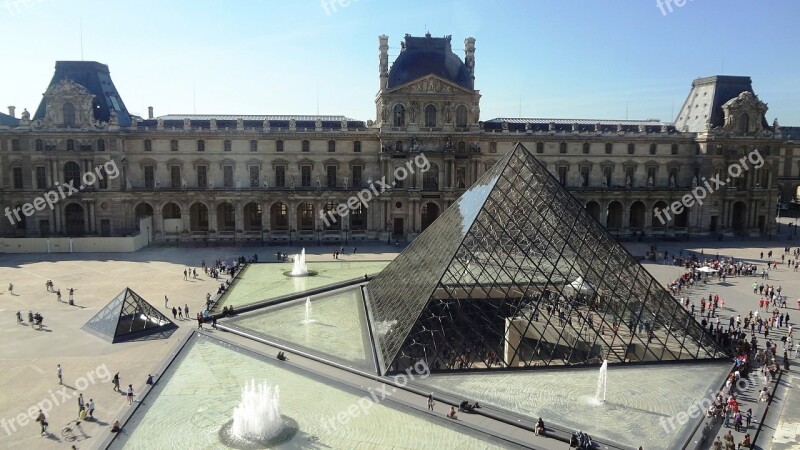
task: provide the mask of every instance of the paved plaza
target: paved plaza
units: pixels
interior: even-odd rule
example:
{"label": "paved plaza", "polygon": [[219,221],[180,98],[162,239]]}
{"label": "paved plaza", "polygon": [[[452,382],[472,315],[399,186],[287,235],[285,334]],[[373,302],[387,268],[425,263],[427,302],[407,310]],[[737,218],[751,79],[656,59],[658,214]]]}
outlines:
{"label": "paved plaza", "polygon": [[[148,248],[132,254],[100,254],[0,255],[0,320],[4,325],[1,330],[0,359],[3,369],[0,375],[0,448],[67,448],[74,443],[80,449],[97,448],[109,434],[110,424],[130,408],[125,397],[114,391],[110,379],[118,371],[123,391],[130,383],[136,393],[142,389],[148,374],[158,375],[157,370],[182,338],[198,326],[195,320],[176,320],[180,328],[167,339],[111,344],[81,330],[81,326],[123,289],[129,287],[165,314],[164,296],[169,297],[169,307],[189,305],[191,318],[203,306],[207,292],[216,292],[219,281],[208,279],[199,269],[201,259],[210,264],[219,257],[231,261],[236,257],[258,254],[261,261],[273,261],[277,251],[298,252],[299,248],[258,247],[254,248]],[[792,368],[782,379],[759,442],[762,449],[795,449],[800,436],[800,408],[797,401],[797,360],[792,359]],[[759,253],[774,250],[780,259],[783,245],[776,241],[730,241],[655,243],[659,251],[666,250],[671,254],[697,252],[707,256],[730,256],[760,264]],[[752,294],[752,277],[733,278],[722,284],[716,280],[687,294],[697,303],[701,295],[717,294],[726,301],[718,312],[725,319],[732,314],[746,314],[757,307],[758,297]],[[796,300],[800,295],[800,277],[783,264],[770,273],[770,284],[780,285],[789,298],[789,310],[793,323],[800,321]],[[60,428],[77,417],[79,388],[85,401],[94,400],[96,421],[82,421],[76,441],[69,443],[61,438]],[[345,254],[342,261],[379,261],[392,259],[401,248],[393,246],[360,244],[358,255]],[[564,448],[566,444],[548,439],[533,440],[532,433],[505,428],[502,432],[537,448]],[[661,282],[666,283],[684,273],[680,267],[645,261],[645,267]],[[29,409],[38,410],[39,405],[52,406],[47,415],[49,435],[40,436],[38,424],[26,419]],[[40,313],[45,317],[42,331],[29,328],[26,316],[23,324],[16,324],[16,311]],[[307,248],[309,264],[332,261],[333,247]],[[635,256],[643,255],[653,243],[634,243],[626,245]],[[399,399],[424,410],[424,400],[410,393]],[[198,268],[200,278],[184,281],[182,271],[188,267]],[[62,302],[44,288],[48,279],[62,292]],[[468,417],[480,428],[492,428],[493,424],[483,417]],[[75,288],[74,306],[67,304],[69,288]],[[56,368],[60,364],[63,369],[63,386],[59,385]],[[8,283],[13,283],[13,292],[7,291]],[[734,432],[738,443],[742,434]]]}

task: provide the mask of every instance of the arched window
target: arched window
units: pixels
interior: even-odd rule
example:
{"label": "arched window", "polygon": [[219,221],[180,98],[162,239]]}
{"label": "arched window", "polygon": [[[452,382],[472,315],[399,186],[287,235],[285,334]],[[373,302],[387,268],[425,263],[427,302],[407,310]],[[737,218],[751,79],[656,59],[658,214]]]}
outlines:
{"label": "arched window", "polygon": [[75,125],[75,108],[73,104],[69,102],[65,102],[62,108],[63,118],[64,125]]}
{"label": "arched window", "polygon": [[401,127],[405,126],[405,107],[401,104],[397,104],[394,108],[393,126],[397,127]]}
{"label": "arched window", "polygon": [[324,207],[324,211],[322,223],[323,223],[325,230],[341,230],[341,219],[337,211],[339,204],[335,202],[327,202]]}
{"label": "arched window", "polygon": [[435,163],[431,163],[429,170],[424,173],[423,178],[423,190],[428,191],[434,191],[438,190],[438,186],[439,168]]}
{"label": "arched window", "polygon": [[463,105],[459,105],[456,109],[456,127],[467,127],[467,108]]}
{"label": "arched window", "polygon": [[81,184],[80,180],[81,174],[80,166],[75,162],[69,161],[64,166],[64,184],[70,184],[77,189]]}
{"label": "arched window", "polygon": [[425,127],[437,127],[437,114],[436,107],[432,105],[425,106]]}
{"label": "arched window", "polygon": [[739,131],[742,133],[747,133],[749,130],[749,117],[747,113],[743,113],[740,115],[739,122]]}

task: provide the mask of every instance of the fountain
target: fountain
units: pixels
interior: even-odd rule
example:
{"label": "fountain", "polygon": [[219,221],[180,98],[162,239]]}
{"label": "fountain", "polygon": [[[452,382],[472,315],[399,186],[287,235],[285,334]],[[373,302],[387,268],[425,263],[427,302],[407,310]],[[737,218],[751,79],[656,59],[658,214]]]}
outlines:
{"label": "fountain", "polygon": [[300,254],[296,254],[294,258],[293,267],[290,276],[307,276],[309,271],[305,261],[305,249],[303,248]]}
{"label": "fountain", "polygon": [[277,386],[273,388],[265,381],[257,386],[254,379],[249,384],[245,383],[239,405],[233,409],[233,418],[220,431],[220,437],[226,445],[239,449],[248,449],[263,448],[277,445],[292,438],[297,431],[297,423],[293,420],[280,414],[279,399],[279,390]]}
{"label": "fountain", "polygon": [[312,309],[312,307],[310,297],[307,297],[305,304],[305,319],[301,323],[305,324],[309,324],[315,322],[315,320],[311,319]]}
{"label": "fountain", "polygon": [[598,376],[596,392],[595,399],[598,404],[602,404],[606,401],[607,379],[607,371],[608,369],[607,360],[605,360],[601,366],[600,371]]}

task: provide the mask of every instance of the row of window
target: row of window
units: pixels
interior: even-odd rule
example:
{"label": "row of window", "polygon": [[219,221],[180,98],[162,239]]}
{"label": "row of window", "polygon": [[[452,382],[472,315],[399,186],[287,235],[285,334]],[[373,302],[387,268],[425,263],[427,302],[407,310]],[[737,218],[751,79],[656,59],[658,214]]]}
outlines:
{"label": "row of window", "polygon": [[[259,140],[250,140],[249,147],[251,152],[255,152],[259,150]],[[334,139],[327,142],[327,148],[328,152],[336,152],[337,144]],[[301,144],[301,152],[310,152],[310,141],[304,139]],[[275,150],[278,152],[284,152],[284,140],[277,140],[275,143]],[[225,140],[223,144],[223,151],[228,152],[232,151],[232,140]],[[170,151],[179,151],[179,141],[174,139],[170,141]],[[361,153],[361,141],[353,141],[352,151],[356,153]],[[202,152],[206,148],[204,140],[196,140],[196,150]],[[144,141],[144,151],[152,151],[152,141],[148,139]]]}
{"label": "row of window", "polygon": [[[92,144],[87,141],[83,141],[77,142],[73,139],[66,139],[66,148],[67,151],[91,151],[93,150]],[[53,151],[57,150],[57,146],[54,144],[45,144],[42,139],[36,139],[34,145],[36,151]],[[11,139],[11,151],[22,151],[20,139]],[[105,139],[97,139],[95,142],[97,151],[106,151],[106,143]]]}
{"label": "row of window", "polygon": [[[630,155],[634,155],[636,151],[636,145],[630,142],[627,146],[627,153]],[[563,154],[567,153],[567,143],[562,141],[559,145],[559,153]],[[589,154],[591,145],[590,143],[586,142],[582,144],[582,150],[583,154]],[[544,153],[544,148],[545,144],[541,142],[536,143],[536,153]],[[605,143],[605,154],[612,154],[613,148],[613,143]],[[649,145],[649,155],[655,155],[657,151],[657,145],[653,143]],[[672,144],[670,150],[671,155],[678,155],[678,144]]]}
{"label": "row of window", "polygon": [[[74,187],[77,188],[83,184],[81,180],[82,172],[79,165],[71,161],[64,164],[63,179],[63,184],[70,184]],[[47,189],[52,185],[48,180],[46,166],[35,166],[34,179],[35,189]],[[12,167],[12,177],[14,189],[24,189],[23,167]],[[101,168],[101,175],[95,177],[97,189],[108,189],[108,178]]]}
{"label": "row of window", "polygon": [[[423,124],[426,127],[436,127],[440,126],[439,123],[438,112],[436,106],[430,104],[424,107]],[[398,127],[402,127],[406,126],[406,107],[402,104],[395,104],[393,111],[393,126]],[[455,127],[467,127],[468,116],[466,106],[462,105],[458,105],[455,109]]]}
{"label": "row of window", "polygon": [[[337,187],[337,166],[326,166],[326,173],[325,186],[319,179],[319,186],[312,186],[312,165],[302,165],[300,176],[300,187],[322,187],[333,188]],[[260,166],[254,165],[248,167],[248,187],[266,187],[266,179],[262,184]],[[183,188],[187,187],[181,173],[181,166],[174,165],[169,167],[170,181],[170,188]],[[208,166],[196,166],[196,186],[200,188],[213,187],[208,178]],[[235,186],[234,173],[234,165],[223,165],[223,188],[242,187]],[[147,164],[144,168],[144,184],[146,188],[156,188],[155,166]],[[275,166],[275,174],[274,187],[287,187],[286,165]],[[360,187],[363,183],[363,166],[351,166],[351,173],[352,179],[350,185]],[[293,185],[295,181],[291,180],[289,184]]]}

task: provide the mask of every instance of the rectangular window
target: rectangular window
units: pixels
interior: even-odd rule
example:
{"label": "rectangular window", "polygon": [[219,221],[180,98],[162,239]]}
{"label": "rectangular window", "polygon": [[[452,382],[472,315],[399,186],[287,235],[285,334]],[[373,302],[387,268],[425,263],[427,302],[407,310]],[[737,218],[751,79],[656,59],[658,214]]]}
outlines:
{"label": "rectangular window", "polygon": [[304,187],[310,187],[311,185],[311,166],[307,165],[303,165],[305,166],[301,166],[301,186]]}
{"label": "rectangular window", "polygon": [[252,152],[256,152],[258,149],[258,141],[256,140],[251,140],[250,143],[250,151]]}
{"label": "rectangular window", "polygon": [[567,167],[563,166],[560,166],[557,168],[558,172],[558,176],[559,182],[562,186],[566,186],[567,176]]}
{"label": "rectangular window", "polygon": [[360,153],[361,151],[361,141],[354,141],[353,147],[353,151],[356,153]]}
{"label": "rectangular window", "polygon": [[170,166],[170,188],[176,189],[181,187],[181,170],[180,166]]}
{"label": "rectangular window", "polygon": [[98,189],[104,190],[108,189],[108,175],[106,171],[105,171],[103,167],[98,167],[97,172],[97,181],[96,181]]}
{"label": "rectangular window", "polygon": [[110,237],[111,235],[111,224],[110,219],[101,219],[100,224],[101,232],[101,236],[106,237]]}
{"label": "rectangular window", "polygon": [[302,143],[302,152],[309,152],[310,150],[310,144],[308,140],[303,140]]}
{"label": "rectangular window", "polygon": [[635,144],[631,143],[629,145],[628,143],[627,150],[628,154],[631,155],[635,154]]}
{"label": "rectangular window", "polygon": [[144,151],[150,152],[151,150],[152,152],[152,141],[148,139],[144,141]]}
{"label": "rectangular window", "polygon": [[647,169],[648,173],[648,177],[647,184],[648,182],[648,187],[653,187],[655,183],[656,169],[656,167],[650,167]]}
{"label": "rectangular window", "polygon": [[15,189],[23,189],[23,172],[21,167],[15,167],[11,170],[13,170],[13,185]]}
{"label": "rectangular window", "polygon": [[259,187],[260,171],[260,167],[256,165],[249,166],[250,187]]}
{"label": "rectangular window", "polygon": [[205,151],[205,144],[204,140],[198,140],[197,143],[197,151],[201,152],[204,151]]}
{"label": "rectangular window", "polygon": [[[613,167],[609,166],[603,168],[603,177],[604,185],[609,188],[612,184],[612,175]],[[610,145],[612,144],[608,144],[606,145]]]}
{"label": "rectangular window", "polygon": [[11,142],[11,150],[14,151],[20,151],[21,149],[21,147],[19,139],[12,139]]}
{"label": "rectangular window", "polygon": [[232,150],[232,142],[229,140],[225,140],[224,143],[224,151],[227,152],[231,152]]}
{"label": "rectangular window", "polygon": [[223,168],[223,187],[229,187],[227,188],[233,187],[234,169],[233,165],[224,165]]}
{"label": "rectangular window", "polygon": [[336,142],[333,140],[329,140],[328,143],[328,152],[335,152],[336,150]]}
{"label": "rectangular window", "polygon": [[176,152],[178,151],[179,147],[179,145],[178,140],[173,139],[170,143],[170,150]]}
{"label": "rectangular window", "polygon": [[106,150],[106,143],[104,139],[98,139],[97,144],[98,151],[100,151],[101,152]]}
{"label": "rectangular window", "polygon": [[46,170],[46,166],[36,166],[35,170],[36,178],[36,189],[44,189],[47,187]]}
{"label": "rectangular window", "polygon": [[67,152],[68,151],[74,151],[75,149],[74,140],[72,139],[68,139],[66,145]]}
{"label": "rectangular window", "polygon": [[201,188],[205,188],[208,186],[207,171],[207,166],[198,166],[196,170],[197,172],[197,186]]}
{"label": "rectangular window", "polygon": [[275,169],[275,183],[276,187],[285,187],[286,185],[285,172],[285,166],[276,166]]}
{"label": "rectangular window", "polygon": [[565,142],[561,142],[559,148],[559,152],[563,154],[567,153],[567,145]]}
{"label": "rectangular window", "polygon": [[582,167],[581,170],[581,183],[582,187],[588,187],[589,185],[590,168],[588,167]]}
{"label": "rectangular window", "polygon": [[155,179],[154,174],[154,166],[150,165],[144,167],[144,182],[146,188],[153,188]]}
{"label": "rectangular window", "polygon": [[337,170],[336,166],[326,166],[326,181],[327,187],[332,188],[336,187],[337,179]]}
{"label": "rectangular window", "polygon": [[44,149],[44,147],[42,139],[36,139],[35,144],[35,151],[43,151]]}
{"label": "rectangular window", "polygon": [[612,143],[606,143],[605,146],[605,152],[606,154],[610,154],[612,153],[613,145]]}
{"label": "rectangular window", "polygon": [[283,152],[284,150],[284,141],[280,140],[277,140],[276,143],[276,151],[279,152]]}
{"label": "rectangular window", "polygon": [[352,166],[352,183],[353,187],[361,187],[363,184],[363,180],[362,176],[363,170],[363,166],[358,165],[356,166]]}

